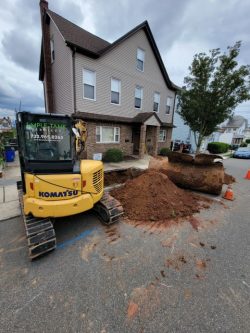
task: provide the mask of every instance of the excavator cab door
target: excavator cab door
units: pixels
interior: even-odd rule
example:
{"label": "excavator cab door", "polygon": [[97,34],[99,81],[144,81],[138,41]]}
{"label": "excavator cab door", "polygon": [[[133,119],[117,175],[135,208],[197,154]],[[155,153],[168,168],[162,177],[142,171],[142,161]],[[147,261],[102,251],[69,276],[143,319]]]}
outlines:
{"label": "excavator cab door", "polygon": [[29,172],[38,174],[45,173],[62,173],[73,172],[75,159],[75,152],[73,142],[75,139],[72,130],[73,123],[71,118],[69,116],[49,114],[39,114],[27,112],[18,112],[17,117],[16,126],[19,145],[19,153],[22,177],[25,172]]}

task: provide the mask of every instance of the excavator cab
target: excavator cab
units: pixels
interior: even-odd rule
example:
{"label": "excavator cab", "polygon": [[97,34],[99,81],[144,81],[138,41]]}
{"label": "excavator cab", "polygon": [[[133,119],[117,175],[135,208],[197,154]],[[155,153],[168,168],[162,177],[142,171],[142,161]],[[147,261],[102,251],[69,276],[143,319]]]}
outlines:
{"label": "excavator cab", "polygon": [[73,170],[74,161],[73,130],[72,132],[73,122],[69,116],[45,114],[38,114],[26,112],[19,112],[17,115],[16,125],[19,144],[19,154],[22,174],[27,171],[34,172],[38,172],[42,171],[53,172],[60,170],[64,172],[69,172]]}
{"label": "excavator cab", "polygon": [[16,125],[19,144],[19,151],[25,214],[31,214],[37,217],[58,217],[71,215],[86,211],[92,208],[96,202],[100,200],[103,194],[103,165],[101,161],[85,160],[78,161],[75,146],[76,137],[72,129],[75,129],[75,123],[71,117],[65,115],[45,114],[40,114],[25,112],[18,112]]}

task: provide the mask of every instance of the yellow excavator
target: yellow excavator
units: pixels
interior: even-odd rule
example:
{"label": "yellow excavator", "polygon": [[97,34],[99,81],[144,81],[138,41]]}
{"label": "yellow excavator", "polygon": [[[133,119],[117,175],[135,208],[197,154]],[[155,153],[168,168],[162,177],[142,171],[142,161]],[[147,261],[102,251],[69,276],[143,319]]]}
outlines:
{"label": "yellow excavator", "polygon": [[101,161],[80,159],[80,155],[84,151],[87,138],[87,132],[86,123],[81,120],[66,115],[48,114],[40,114],[28,112],[18,112],[16,122],[17,133],[19,148],[19,155],[22,180],[17,184],[28,244],[30,258],[33,259],[56,248],[56,238],[53,223],[54,219],[80,213],[93,209],[105,224],[116,223],[123,214],[121,203],[104,191],[104,169]]}

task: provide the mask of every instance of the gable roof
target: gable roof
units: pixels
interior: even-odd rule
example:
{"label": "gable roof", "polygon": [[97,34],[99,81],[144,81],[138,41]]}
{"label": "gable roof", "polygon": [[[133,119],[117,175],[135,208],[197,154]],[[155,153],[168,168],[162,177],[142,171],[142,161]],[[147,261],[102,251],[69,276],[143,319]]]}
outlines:
{"label": "gable roof", "polygon": [[239,115],[238,115],[236,116],[235,116],[228,120],[227,124],[224,126],[222,127],[227,128],[237,128],[241,127],[245,122],[246,124],[246,128],[248,125],[247,119],[246,119],[243,117]]}
{"label": "gable roof", "polygon": [[[83,29],[59,15],[54,12],[50,10],[45,11],[51,20],[52,19],[56,25],[65,41],[66,45],[80,53],[92,58],[98,58],[107,53],[111,51],[117,46],[136,33],[140,30],[143,29],[152,48],[154,54],[167,86],[171,90],[176,91],[180,89],[174,84],[170,80],[166,70],[159,51],[150,28],[148,22],[146,21],[143,22],[115,41],[116,42],[111,43]],[[43,77],[44,66],[40,58],[40,67],[39,80]]]}
{"label": "gable roof", "polygon": [[100,52],[104,49],[110,45],[110,43],[102,39],[83,29],[71,22],[59,15],[48,9],[47,12],[58,28],[63,37],[68,45],[74,46],[79,49],[79,51],[86,52],[90,53],[89,56],[92,54],[93,57],[98,57]]}
{"label": "gable roof", "polygon": [[141,112],[143,113],[138,113],[133,119],[134,122],[139,123],[144,123],[150,118],[153,116],[155,117],[160,124],[162,124],[162,122],[158,116],[155,112]]}

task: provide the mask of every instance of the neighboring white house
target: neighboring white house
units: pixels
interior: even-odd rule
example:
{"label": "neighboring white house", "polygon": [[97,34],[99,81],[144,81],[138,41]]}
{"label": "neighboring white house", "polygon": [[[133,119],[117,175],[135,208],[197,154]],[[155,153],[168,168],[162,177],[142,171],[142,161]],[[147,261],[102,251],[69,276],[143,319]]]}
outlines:
{"label": "neighboring white house", "polygon": [[0,133],[5,132],[11,131],[13,127],[12,122],[10,117],[2,117],[4,118],[0,118]]}
{"label": "neighboring white house", "polygon": [[245,139],[250,139],[250,127],[246,127],[244,131],[244,139],[247,140]]}
{"label": "neighboring white house", "polygon": [[221,128],[223,132],[220,136],[219,138],[219,142],[223,142],[234,145],[240,145],[243,141],[245,138],[245,131],[248,125],[247,119],[241,116],[237,115],[228,120],[228,121],[225,126],[222,126]]}
{"label": "neighboring white house", "polygon": [[195,150],[196,146],[195,142],[194,135],[189,126],[184,124],[184,123],[180,115],[176,112],[174,112],[174,118],[173,122],[175,127],[173,130],[172,135],[172,141],[174,141],[179,140],[185,142],[183,143],[187,143],[187,142],[191,144],[193,150]]}
{"label": "neighboring white house", "polygon": [[[223,123],[219,126],[217,131],[214,132],[208,137],[204,140],[201,146],[201,150],[207,150],[207,144],[211,142],[222,142],[227,143],[231,145],[240,145],[245,139],[250,138],[250,127],[248,127],[248,120],[241,116],[237,115],[227,121]],[[174,116],[174,125],[176,126],[173,131],[172,140],[180,140],[186,142],[190,142],[194,151],[196,148],[196,146],[193,133],[187,124],[185,125],[181,117],[175,111]]]}

